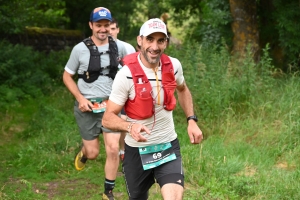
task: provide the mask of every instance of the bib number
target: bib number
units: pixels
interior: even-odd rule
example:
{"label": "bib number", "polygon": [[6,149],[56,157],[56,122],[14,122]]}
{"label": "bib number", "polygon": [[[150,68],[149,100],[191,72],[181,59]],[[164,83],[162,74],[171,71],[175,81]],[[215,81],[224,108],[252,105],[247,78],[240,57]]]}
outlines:
{"label": "bib number", "polygon": [[101,98],[94,98],[89,100],[92,102],[93,106],[92,109],[94,114],[95,113],[100,113],[105,111],[106,109],[106,105],[108,100],[104,100]]}
{"label": "bib number", "polygon": [[172,148],[171,149],[172,146],[170,142],[162,144],[161,144],[143,147],[139,147],[139,151],[143,167],[144,170],[148,170],[149,169],[154,168],[161,165],[165,163],[176,159],[176,156]]}

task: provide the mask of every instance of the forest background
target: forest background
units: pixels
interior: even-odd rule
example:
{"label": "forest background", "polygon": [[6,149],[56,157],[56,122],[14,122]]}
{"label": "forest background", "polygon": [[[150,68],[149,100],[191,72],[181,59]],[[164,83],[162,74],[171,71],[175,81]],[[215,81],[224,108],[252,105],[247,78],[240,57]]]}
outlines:
{"label": "forest background", "polygon": [[[186,133],[185,117],[178,107],[174,112],[175,124],[181,144],[186,175],[186,191],[184,199],[299,199],[300,179],[299,163],[300,115],[299,91],[300,39],[300,2],[295,0],[247,0],[243,1],[235,0],[171,0],[155,1],[117,0],[102,2],[87,0],[22,0],[0,1],[0,35],[14,35],[23,34],[27,27],[51,28],[65,30],[81,30],[86,37],[90,35],[88,24],[89,15],[92,9],[99,6],[107,7],[118,21],[121,30],[119,38],[135,45],[135,39],[140,27],[145,20],[154,17],[162,18],[168,25],[171,36],[171,43],[167,50],[168,55],[179,58],[184,68],[186,80],[193,94],[195,111],[199,118],[199,124],[206,138],[200,146],[190,146]],[[97,160],[91,161],[84,171],[78,172],[72,167],[72,159],[81,142],[72,112],[73,99],[62,83],[61,76],[72,47],[67,47],[63,51],[39,52],[29,47],[0,40],[0,151],[0,199],[98,199],[103,187],[102,183],[104,178],[103,167],[105,156],[103,147]],[[117,178],[116,196],[120,199],[127,199],[123,177],[121,172]],[[149,199],[161,199],[157,185],[153,185]]]}

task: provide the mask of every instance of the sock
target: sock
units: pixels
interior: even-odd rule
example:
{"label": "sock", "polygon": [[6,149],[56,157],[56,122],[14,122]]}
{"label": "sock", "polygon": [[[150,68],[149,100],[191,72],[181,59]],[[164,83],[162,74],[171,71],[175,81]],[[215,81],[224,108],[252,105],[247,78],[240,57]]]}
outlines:
{"label": "sock", "polygon": [[86,162],[88,159],[83,153],[81,150],[82,154],[83,154],[80,160],[82,163],[86,163]]}
{"label": "sock", "polygon": [[107,194],[111,193],[115,186],[115,180],[109,180],[105,178],[105,181],[104,186],[105,190],[104,193]]}

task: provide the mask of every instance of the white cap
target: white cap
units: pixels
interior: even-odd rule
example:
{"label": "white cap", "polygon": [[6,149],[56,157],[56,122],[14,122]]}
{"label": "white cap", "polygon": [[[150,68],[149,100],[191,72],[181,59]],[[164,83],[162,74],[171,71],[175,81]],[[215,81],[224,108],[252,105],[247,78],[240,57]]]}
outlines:
{"label": "white cap", "polygon": [[167,28],[165,23],[161,20],[157,18],[155,18],[147,21],[143,24],[140,30],[140,36],[147,36],[153,33],[159,32],[164,33],[168,38],[167,32]]}

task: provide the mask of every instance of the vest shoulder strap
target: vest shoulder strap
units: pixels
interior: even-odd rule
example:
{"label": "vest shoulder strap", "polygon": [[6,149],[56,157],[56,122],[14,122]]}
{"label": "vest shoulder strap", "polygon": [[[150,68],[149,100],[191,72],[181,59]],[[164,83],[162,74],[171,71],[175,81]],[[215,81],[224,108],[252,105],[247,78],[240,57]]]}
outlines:
{"label": "vest shoulder strap", "polygon": [[137,51],[136,53],[130,54],[124,57],[123,61],[125,65],[127,65],[131,72],[134,84],[138,83],[140,77],[141,79],[142,77],[142,81],[145,83],[149,82],[148,79],[141,66],[139,65],[137,57],[139,53]]}
{"label": "vest shoulder strap", "polygon": [[109,50],[113,53],[117,55],[118,55],[118,47],[115,40],[111,37],[113,36],[108,36],[109,46]]}
{"label": "vest shoulder strap", "polygon": [[91,48],[93,48],[93,46],[96,46],[90,37],[86,38],[83,40],[83,41],[86,46],[90,49]]}
{"label": "vest shoulder strap", "polygon": [[162,54],[161,56],[162,68],[162,73],[166,73],[173,72],[174,75],[174,69],[170,58],[166,54]]}
{"label": "vest shoulder strap", "polygon": [[97,47],[94,43],[90,37],[86,38],[83,40],[83,42],[87,47],[89,49],[91,57],[92,56],[99,56],[100,54]]}
{"label": "vest shoulder strap", "polygon": [[138,63],[137,55],[138,57],[139,52],[136,52],[125,56],[123,59],[123,61],[124,65],[128,65],[137,63],[138,65],[137,61]]}

